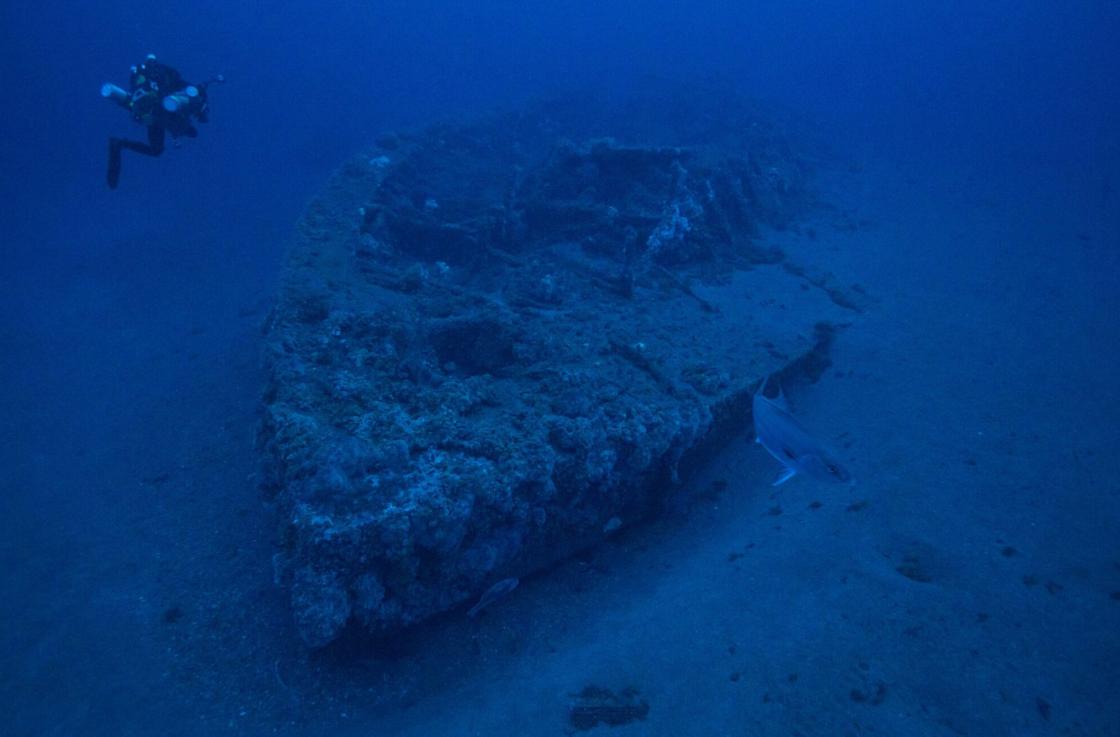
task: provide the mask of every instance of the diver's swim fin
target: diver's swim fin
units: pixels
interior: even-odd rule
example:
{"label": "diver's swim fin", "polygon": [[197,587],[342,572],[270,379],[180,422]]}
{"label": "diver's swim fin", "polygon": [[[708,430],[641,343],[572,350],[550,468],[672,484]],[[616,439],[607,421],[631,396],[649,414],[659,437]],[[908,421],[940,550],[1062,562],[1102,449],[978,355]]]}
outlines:
{"label": "diver's swim fin", "polygon": [[108,186],[112,189],[116,189],[119,182],[121,167],[121,147],[119,139],[113,138],[109,138],[109,144],[107,178]]}

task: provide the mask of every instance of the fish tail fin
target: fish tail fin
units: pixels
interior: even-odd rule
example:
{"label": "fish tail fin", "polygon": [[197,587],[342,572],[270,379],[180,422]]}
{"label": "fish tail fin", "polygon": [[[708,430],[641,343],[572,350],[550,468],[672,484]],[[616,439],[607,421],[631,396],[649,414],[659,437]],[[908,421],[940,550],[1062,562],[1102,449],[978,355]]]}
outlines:
{"label": "fish tail fin", "polygon": [[797,471],[795,467],[784,466],[779,475],[771,485],[775,487],[784,483],[796,475]]}

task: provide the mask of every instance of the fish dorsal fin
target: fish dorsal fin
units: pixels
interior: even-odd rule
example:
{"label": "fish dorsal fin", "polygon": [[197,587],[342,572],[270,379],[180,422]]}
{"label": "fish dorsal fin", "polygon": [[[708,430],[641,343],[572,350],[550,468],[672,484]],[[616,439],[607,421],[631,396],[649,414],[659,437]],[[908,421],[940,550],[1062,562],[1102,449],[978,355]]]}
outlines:
{"label": "fish dorsal fin", "polygon": [[760,398],[781,409],[788,412],[789,408],[784,392],[779,384],[778,392],[777,396],[773,398],[767,397],[765,391],[769,382],[770,376],[768,373],[755,392],[755,396]]}
{"label": "fish dorsal fin", "polygon": [[779,407],[784,410],[789,411],[789,405],[784,392],[779,384],[779,389],[778,394],[772,401]]}

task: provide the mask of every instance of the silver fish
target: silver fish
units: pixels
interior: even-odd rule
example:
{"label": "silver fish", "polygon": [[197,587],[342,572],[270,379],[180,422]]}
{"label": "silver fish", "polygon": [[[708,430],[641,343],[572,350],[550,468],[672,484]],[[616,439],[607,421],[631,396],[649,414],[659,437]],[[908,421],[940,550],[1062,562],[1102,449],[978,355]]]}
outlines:
{"label": "silver fish", "polygon": [[839,461],[831,450],[809,433],[791,413],[780,386],[778,396],[772,399],[765,396],[765,389],[769,380],[768,375],[753,396],[752,409],[756,441],[783,465],[783,471],[772,485],[777,486],[800,472],[820,479],[848,483],[852,483],[852,477]]}

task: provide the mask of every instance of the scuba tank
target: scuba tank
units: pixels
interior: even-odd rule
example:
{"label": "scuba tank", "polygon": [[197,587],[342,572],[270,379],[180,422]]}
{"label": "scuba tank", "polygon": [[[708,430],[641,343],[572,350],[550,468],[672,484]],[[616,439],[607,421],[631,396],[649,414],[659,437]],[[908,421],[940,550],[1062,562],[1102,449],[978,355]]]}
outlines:
{"label": "scuba tank", "polygon": [[187,113],[190,109],[197,101],[200,93],[198,88],[193,85],[189,85],[183,89],[167,96],[163,98],[162,103],[163,109],[170,113]]}

